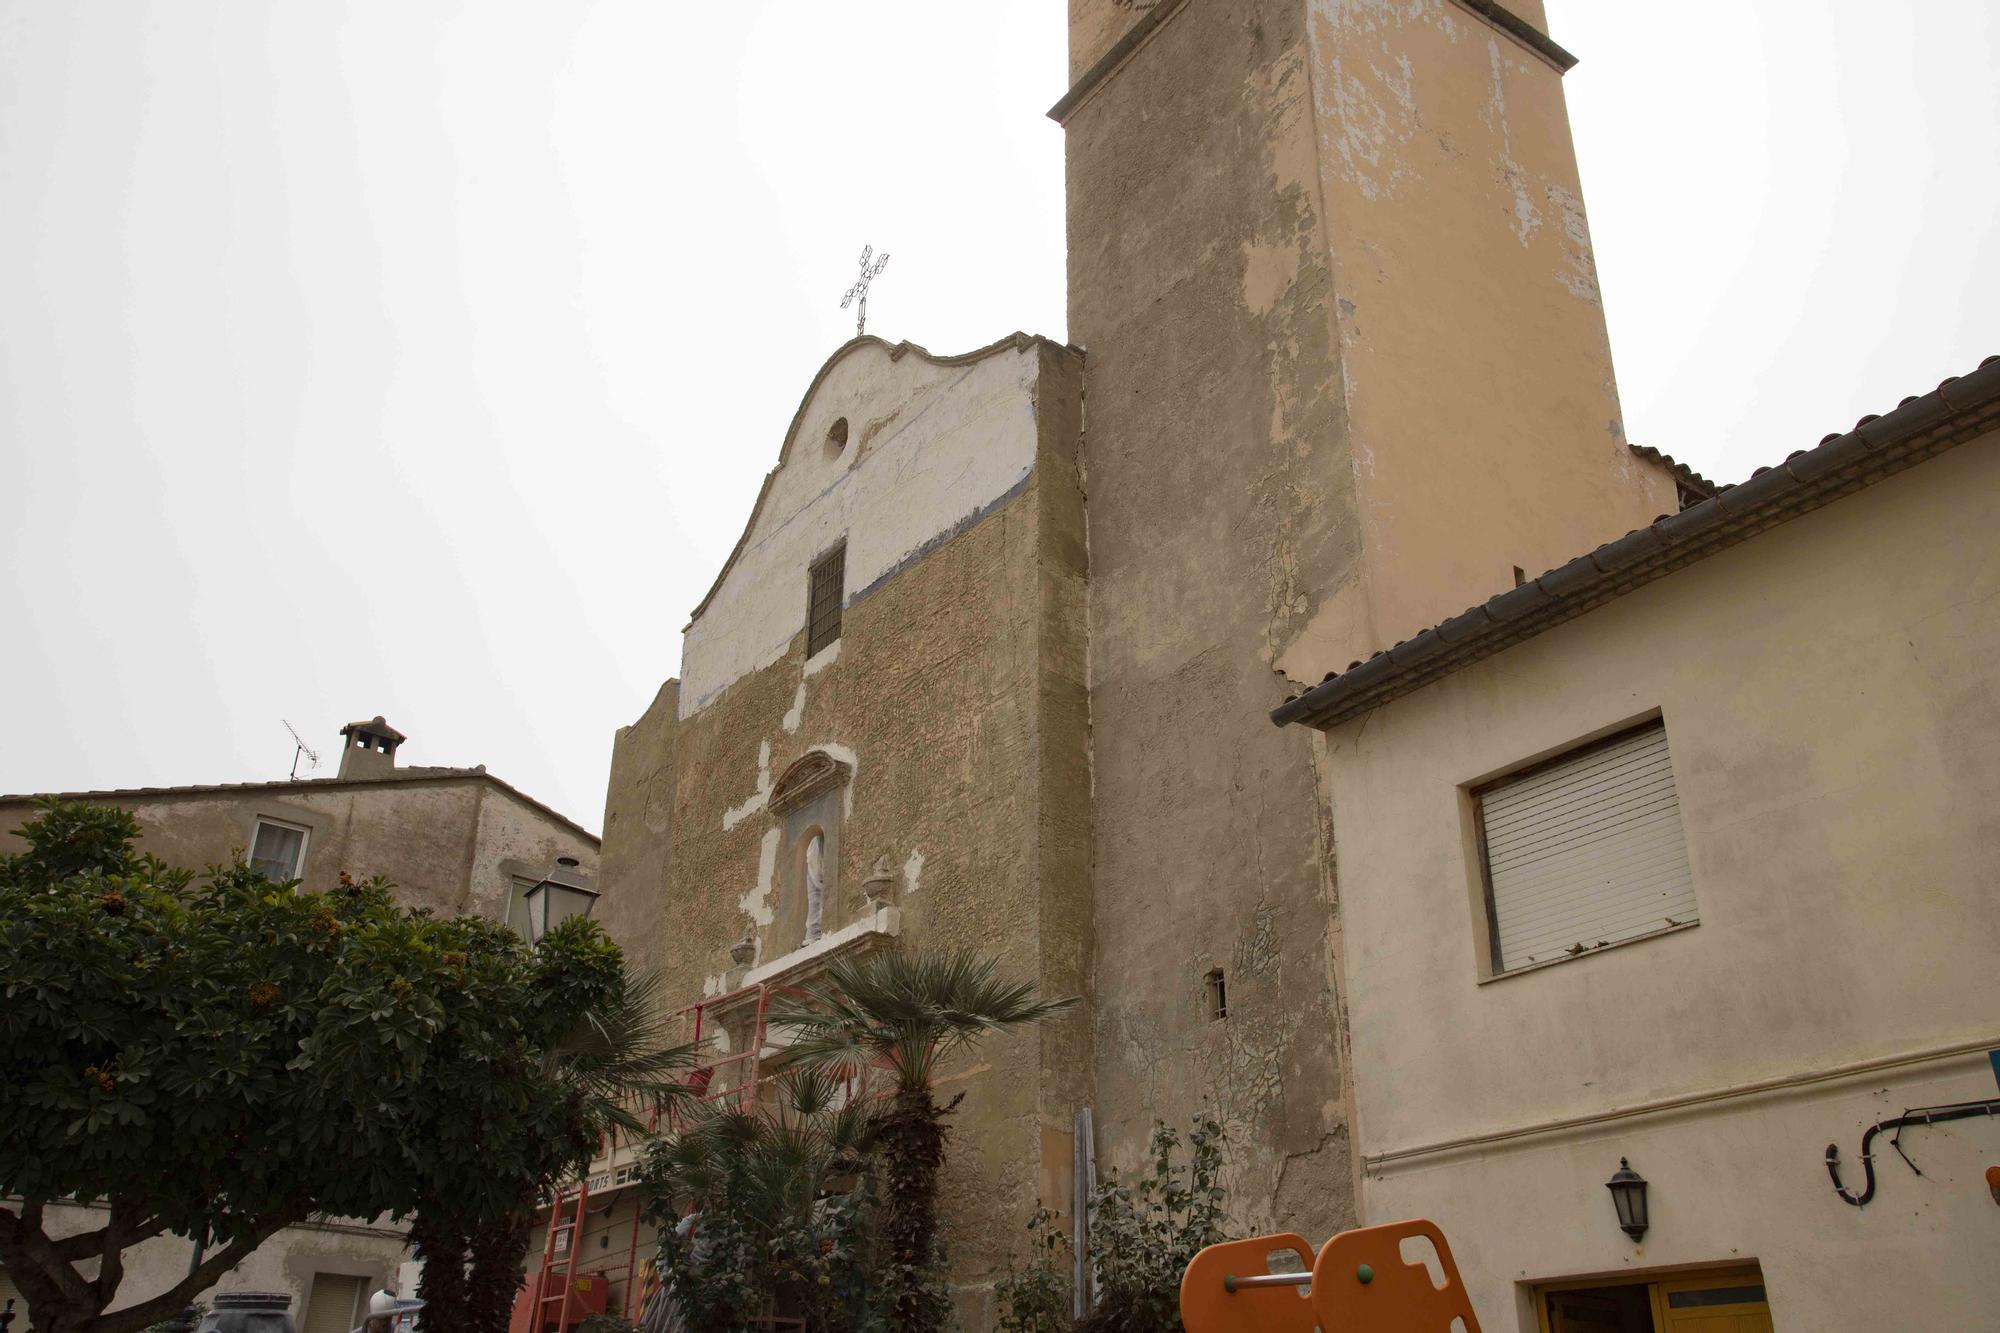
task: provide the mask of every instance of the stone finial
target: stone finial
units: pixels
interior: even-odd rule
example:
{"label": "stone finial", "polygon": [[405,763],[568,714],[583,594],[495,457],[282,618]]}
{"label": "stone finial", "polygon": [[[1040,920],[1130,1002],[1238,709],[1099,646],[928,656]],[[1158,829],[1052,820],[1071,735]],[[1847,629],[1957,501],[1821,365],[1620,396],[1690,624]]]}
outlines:
{"label": "stone finial", "polygon": [[874,911],[888,905],[893,893],[894,875],[889,855],[879,856],[863,884],[863,890],[869,910]]}
{"label": "stone finial", "polygon": [[755,942],[753,936],[747,935],[730,947],[729,954],[733,964],[744,967],[750,964],[755,954]]}

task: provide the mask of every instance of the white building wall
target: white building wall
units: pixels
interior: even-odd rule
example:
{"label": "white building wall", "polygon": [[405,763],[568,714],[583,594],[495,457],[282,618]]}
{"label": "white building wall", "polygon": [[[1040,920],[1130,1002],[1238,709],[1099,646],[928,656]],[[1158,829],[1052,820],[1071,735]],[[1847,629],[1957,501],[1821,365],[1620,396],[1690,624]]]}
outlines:
{"label": "white building wall", "polygon": [[[1526,1320],[1525,1283],[1754,1258],[1765,1266],[1777,1329],[2000,1328],[2000,1214],[1979,1173],[2000,1159],[2000,1117],[1908,1132],[1904,1143],[1927,1174],[1918,1179],[1878,1140],[1879,1198],[1857,1210],[1835,1196],[1822,1160],[1834,1140],[1858,1188],[1861,1130],[1904,1107],[2000,1095],[1982,1052],[2000,1044],[2000,909],[1993,892],[2000,840],[2000,442],[1989,436],[1786,524],[1332,730],[1323,755],[1335,830],[1363,1209],[1371,1222],[1424,1214],[1443,1225],[1490,1328]],[[1484,976],[1484,908],[1468,787],[1656,713],[1666,719],[1700,923],[1496,979]],[[1623,1155],[1652,1183],[1656,1226],[1636,1247],[1616,1228],[1605,1184]]]}
{"label": "white building wall", "polygon": [[[1037,443],[1034,392],[1039,366],[1035,342],[1022,337],[971,357],[941,362],[905,344],[901,351],[872,338],[850,344],[835,356],[806,398],[740,548],[685,633],[678,716],[693,717],[734,681],[781,658],[805,624],[808,566],[844,538],[846,542],[845,598],[850,603],[884,577],[1019,488],[1032,471]],[[828,431],[840,417],[849,421],[848,444],[837,452],[827,446]]]}

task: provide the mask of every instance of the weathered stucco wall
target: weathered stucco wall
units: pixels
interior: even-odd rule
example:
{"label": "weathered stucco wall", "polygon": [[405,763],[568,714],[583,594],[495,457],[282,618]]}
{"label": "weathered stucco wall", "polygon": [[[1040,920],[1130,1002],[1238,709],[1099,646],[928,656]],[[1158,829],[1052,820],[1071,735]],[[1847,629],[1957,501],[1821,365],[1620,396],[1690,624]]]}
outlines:
{"label": "weathered stucco wall", "polygon": [[[1366,568],[1365,599],[1320,589],[1312,626],[1280,659],[1293,678],[1307,684],[1512,586],[1516,566],[1531,576],[1677,508],[1668,475],[1639,461],[1626,445],[1594,261],[1558,69],[1496,26],[1454,4],[1423,0],[1367,4],[1311,0],[1311,88],[1321,147],[1320,174],[1333,249],[1334,312],[1349,408]],[[1250,277],[1267,261],[1252,251]]]}
{"label": "weathered stucco wall", "polygon": [[[857,596],[1021,487],[1034,463],[1033,387],[1038,359],[1022,350],[1031,341],[1016,334],[1010,354],[940,358],[868,337],[855,339],[829,360],[799,411],[738,548],[686,630],[679,708],[683,718],[698,713],[735,679],[780,660],[805,617],[808,566],[845,539],[847,595]],[[847,422],[846,442],[836,448],[828,434],[837,421]]]}
{"label": "weathered stucco wall", "polygon": [[[1081,398],[1076,354],[1042,340],[1019,339],[944,365],[869,340],[842,350],[812,390],[737,559],[691,627],[678,722],[668,726],[660,703],[622,737],[607,813],[606,898],[622,898],[670,865],[670,885],[655,919],[634,917],[635,928],[653,931],[676,1008],[793,964],[803,922],[798,861],[807,824],[829,826],[827,937],[870,920],[864,882],[885,857],[900,947],[936,951],[967,947],[1053,995],[1081,994],[1088,960],[1090,804],[1085,690],[1083,503],[1076,458]],[[944,1071],[941,1092],[968,1095],[956,1116],[943,1213],[968,1326],[987,1325],[990,1280],[1015,1250],[1037,1200],[1068,1206],[1074,1109],[1089,1099],[1088,1011],[1038,1031],[1000,1036]],[[807,565],[842,538],[850,555],[841,639],[808,662],[803,655]],[[817,752],[850,767],[846,788],[773,813],[773,787],[796,761]],[[632,812],[657,799],[670,767],[672,817],[631,834]],[[847,416],[851,460],[823,448],[828,423]],[[758,667],[766,639],[781,624],[784,638],[774,659]],[[728,951],[747,934],[753,954],[738,966]],[[732,1023],[720,1053],[739,1048],[747,1033]],[[710,684],[707,699],[691,705],[696,671]],[[779,588],[782,605],[752,584]]]}
{"label": "weathered stucco wall", "polygon": [[[1188,0],[1154,6],[1075,0],[1071,63],[1086,79],[1060,106],[1069,142],[1070,332],[1088,352],[1093,737],[1099,834],[1095,860],[1100,1119],[1109,1161],[1131,1164],[1155,1115],[1179,1121],[1205,1096],[1234,1131],[1234,1204],[1248,1225],[1285,1225],[1319,1236],[1353,1216],[1334,992],[1325,961],[1339,939],[1333,867],[1304,739],[1268,734],[1261,718],[1294,681],[1314,681],[1510,584],[1676,507],[1670,478],[1626,450],[1557,69],[1490,21],[1448,0]],[[1207,1021],[1201,978],[1224,967],[1230,1016]],[[1097,63],[1133,22],[1151,26],[1119,64]]]}
{"label": "weathered stucco wall", "polygon": [[[2000,1045],[2000,915],[1992,910],[1993,853],[2000,841],[2000,567],[2000,436],[1988,436],[1765,533],[1337,728],[1326,738],[1345,921],[1349,1009],[1368,1217],[1432,1216],[1447,1230],[1483,1317],[1497,1322],[1531,1280],[1758,1258],[1779,1327],[1985,1327],[2000,1291],[2000,1271],[1989,1261],[2000,1219],[1978,1175],[2000,1141],[1984,1120],[1905,1135],[1919,1178],[1877,1143],[1881,1195],[1863,1210],[1835,1198],[1820,1157],[1831,1140],[1858,1186],[1860,1131],[1903,1108],[1993,1096],[1982,1050]],[[1479,942],[1485,927],[1467,785],[1658,710],[1666,725],[1700,924],[1481,984]],[[1613,1226],[1603,1184],[1623,1154],[1652,1182],[1654,1228],[1634,1247]],[[1431,1146],[1498,1135],[1455,1151]],[[1757,1096],[1707,1095],[1758,1085]]]}
{"label": "weathered stucco wall", "polygon": [[[1095,899],[1099,1169],[1137,1166],[1156,1117],[1180,1124],[1206,1103],[1229,1130],[1230,1206],[1244,1225],[1324,1236],[1353,1218],[1334,1000],[1325,967],[1333,907],[1304,738],[1276,732],[1262,717],[1283,691],[1270,659],[1301,627],[1310,597],[1353,579],[1361,545],[1332,315],[1332,271],[1317,184],[1305,10],[1299,3],[1223,4],[1192,0],[1068,120],[1070,330],[1087,352],[1092,736],[1096,785]],[[1215,966],[1225,969],[1230,1016],[1209,1021],[1202,979]]]}
{"label": "weathered stucco wall", "polygon": [[[141,825],[140,847],[171,864],[197,869],[247,856],[260,816],[309,828],[302,881],[307,891],[322,892],[335,888],[342,871],[360,879],[382,874],[397,884],[403,902],[448,914],[470,913],[503,920],[513,874],[538,874],[560,853],[577,857],[587,874],[596,871],[597,841],[484,780],[483,779],[330,781],[248,786],[234,790],[90,795],[89,799],[131,810]],[[0,799],[0,845],[17,842],[6,835],[36,814],[30,799]]]}
{"label": "weathered stucco wall", "polygon": [[640,970],[660,972],[665,960],[664,912],[671,886],[673,858],[672,815],[675,796],[678,680],[665,681],[649,708],[636,722],[619,730],[614,743],[607,793],[600,866],[598,919],[623,948],[630,963]]}

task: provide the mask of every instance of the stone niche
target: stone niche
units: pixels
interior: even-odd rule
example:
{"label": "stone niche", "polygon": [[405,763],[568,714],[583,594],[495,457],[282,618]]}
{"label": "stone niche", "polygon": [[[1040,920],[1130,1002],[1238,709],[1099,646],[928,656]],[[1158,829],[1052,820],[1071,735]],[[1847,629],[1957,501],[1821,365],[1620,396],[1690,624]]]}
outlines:
{"label": "stone niche", "polygon": [[840,893],[841,833],[852,767],[821,750],[811,750],[790,765],[775,783],[766,807],[780,829],[775,889],[774,918],[765,937],[763,956],[768,960],[797,950],[837,931],[845,922]]}

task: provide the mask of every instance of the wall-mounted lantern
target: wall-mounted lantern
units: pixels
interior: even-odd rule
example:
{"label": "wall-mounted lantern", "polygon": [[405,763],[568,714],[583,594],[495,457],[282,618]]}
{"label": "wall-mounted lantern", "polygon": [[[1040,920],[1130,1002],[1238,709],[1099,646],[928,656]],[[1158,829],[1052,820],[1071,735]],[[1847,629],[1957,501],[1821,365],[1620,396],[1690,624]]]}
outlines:
{"label": "wall-mounted lantern", "polygon": [[526,892],[525,901],[527,909],[529,941],[538,943],[549,929],[575,916],[589,916],[599,895],[592,887],[588,876],[582,873],[577,858],[562,855],[537,883]]}
{"label": "wall-mounted lantern", "polygon": [[1647,1191],[1648,1182],[1629,1167],[1629,1162],[1621,1157],[1620,1168],[1606,1184],[1612,1195],[1619,1225],[1635,1241],[1641,1239],[1649,1226]]}

